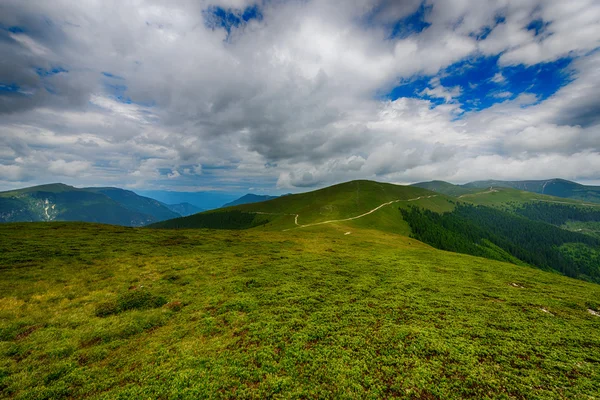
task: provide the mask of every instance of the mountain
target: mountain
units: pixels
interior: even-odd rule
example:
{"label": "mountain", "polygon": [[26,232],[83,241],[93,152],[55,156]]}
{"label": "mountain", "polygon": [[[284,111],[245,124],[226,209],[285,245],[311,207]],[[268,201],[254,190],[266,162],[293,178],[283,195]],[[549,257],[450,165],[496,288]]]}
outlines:
{"label": "mountain", "polygon": [[172,211],[180,215],[185,217],[186,216],[192,215],[206,210],[203,209],[195,206],[189,203],[183,202],[185,203],[173,204],[166,204],[164,205]]}
{"label": "mountain", "polygon": [[76,221],[93,222],[129,226],[140,226],[166,219],[179,216],[155,200],[139,196],[132,192],[115,188],[77,188],[59,183],[37,186],[0,193],[0,222],[69,221]]}
{"label": "mountain", "polygon": [[[600,224],[600,207],[589,207],[587,203],[507,188],[465,189],[468,193],[453,197],[414,186],[404,186],[368,181],[353,181],[310,192],[282,197],[258,203],[245,204],[151,224],[150,228],[172,228],[291,230],[311,228],[317,229],[332,224],[350,232],[354,229],[370,229],[411,236],[436,248],[551,270],[573,277],[600,283],[600,241],[597,236],[585,234],[582,229],[593,231],[595,224]],[[449,190],[453,185],[445,183],[435,183],[436,189]],[[549,219],[553,214],[566,216],[561,219]],[[577,229],[563,225],[576,222]],[[460,190],[453,193],[465,193]]]}
{"label": "mountain", "polygon": [[452,184],[444,181],[431,181],[427,182],[421,182],[410,185],[412,186],[419,187],[425,189],[435,192],[455,197],[476,192],[479,191],[478,188],[467,188],[463,186],[457,185]]}
{"label": "mountain", "polygon": [[[284,196],[258,203],[244,204],[206,212],[187,217],[170,220],[151,225],[155,228],[202,228],[225,229],[245,229],[259,226],[266,229],[289,229],[301,226],[354,217],[366,213],[370,213],[354,223],[364,226],[370,224],[381,229],[406,232],[406,226],[401,219],[396,218],[398,213],[393,211],[394,207],[380,207],[385,203],[393,204],[395,202],[406,205],[417,201],[437,210],[451,210],[453,206],[449,198],[421,188],[360,180],[336,185],[315,191]],[[379,213],[369,212],[375,208],[381,209]]]}
{"label": "mountain", "polygon": [[215,191],[205,192],[181,192],[158,190],[140,190],[135,192],[140,195],[154,199],[166,204],[173,204],[188,203],[196,207],[206,210],[216,209],[221,207],[225,203],[233,201],[240,197],[241,193],[227,193]]}
{"label": "mountain", "polygon": [[224,208],[238,205],[256,203],[265,201],[277,198],[277,196],[261,195],[251,194],[247,194],[231,202],[225,204],[221,207]]}
{"label": "mountain", "polygon": [[579,200],[600,203],[600,186],[589,186],[562,179],[551,179],[547,180],[504,181],[492,180],[471,182],[461,186],[467,188],[479,188],[502,187],[512,188],[520,190],[559,197]]}
{"label": "mountain", "polygon": [[172,210],[166,205],[156,200],[138,195],[132,191],[111,187],[91,187],[82,189],[92,192],[104,194],[121,205],[130,210],[139,213],[152,216],[155,221],[160,221],[179,217],[182,215]]}

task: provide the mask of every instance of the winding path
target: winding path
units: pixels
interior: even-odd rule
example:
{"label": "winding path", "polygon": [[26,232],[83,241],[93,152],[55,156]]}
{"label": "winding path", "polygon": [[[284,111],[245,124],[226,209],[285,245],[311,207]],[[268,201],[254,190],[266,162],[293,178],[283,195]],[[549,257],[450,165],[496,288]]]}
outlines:
{"label": "winding path", "polygon": [[[373,213],[381,208],[394,203],[406,201],[406,202],[415,201],[422,199],[428,198],[437,197],[437,195],[431,195],[429,196],[420,196],[416,198],[404,200],[393,200],[389,202],[384,203],[373,209],[363,214],[353,217],[345,218],[343,219],[331,220],[319,222],[307,224],[299,224],[298,221],[299,214],[295,214],[295,219],[294,221],[297,228],[302,228],[332,223],[349,221],[361,218],[368,215]],[[285,231],[296,228],[291,228],[284,230]]]}

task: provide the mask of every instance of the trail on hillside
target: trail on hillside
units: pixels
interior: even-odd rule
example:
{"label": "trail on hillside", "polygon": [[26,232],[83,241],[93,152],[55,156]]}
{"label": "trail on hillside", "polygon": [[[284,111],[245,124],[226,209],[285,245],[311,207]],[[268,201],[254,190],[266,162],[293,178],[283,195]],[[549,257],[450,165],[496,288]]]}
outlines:
{"label": "trail on hillside", "polygon": [[[295,214],[295,223],[297,226],[297,228],[301,228],[326,224],[332,223],[349,221],[358,219],[368,215],[386,206],[394,203],[406,201],[406,202],[415,201],[428,198],[437,197],[437,195],[431,195],[429,196],[420,196],[416,198],[404,200],[393,200],[389,202],[384,203],[373,209],[363,214],[353,217],[341,219],[324,221],[315,223],[307,224],[299,224],[298,221],[299,214]],[[296,228],[291,228],[284,230],[285,231]]]}
{"label": "trail on hillside", "polygon": [[493,188],[494,187],[489,187],[491,188],[487,191],[475,193],[467,194],[462,195],[457,198],[461,198],[466,197],[480,195],[485,194],[498,192],[498,190]]}

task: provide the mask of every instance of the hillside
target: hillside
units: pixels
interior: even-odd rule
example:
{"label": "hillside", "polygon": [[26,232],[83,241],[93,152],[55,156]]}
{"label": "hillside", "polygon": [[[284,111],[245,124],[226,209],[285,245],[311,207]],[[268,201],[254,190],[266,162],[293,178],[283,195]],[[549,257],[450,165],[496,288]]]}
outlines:
{"label": "hillside", "polygon": [[70,221],[93,222],[128,226],[141,226],[161,220],[177,217],[179,214],[173,212],[157,201],[136,195],[135,193],[115,188],[77,188],[62,184],[49,184],[4,192],[0,192],[0,222]]}
{"label": "hillside", "polygon": [[166,205],[156,200],[138,195],[134,192],[118,188],[108,187],[92,187],[83,189],[85,190],[97,193],[101,193],[109,197],[129,210],[143,214],[152,216],[155,221],[160,221],[179,217],[182,215],[173,211]]}
{"label": "hillside", "polygon": [[455,185],[444,181],[430,181],[426,182],[421,182],[410,185],[412,186],[419,187],[424,189],[454,197],[458,197],[462,195],[479,192],[481,188],[467,188],[463,186],[459,185]]}
{"label": "hillside", "polygon": [[360,180],[348,182],[309,192],[284,196],[258,203],[240,205],[206,212],[183,218],[179,218],[150,225],[154,228],[201,228],[224,229],[245,229],[259,226],[263,229],[280,230],[307,227],[347,219],[350,224],[354,223],[364,227],[371,224],[385,230],[396,230],[397,233],[406,232],[406,226],[391,204],[412,203],[427,204],[427,207],[441,211],[453,209],[453,203],[449,198],[421,188]]}
{"label": "hillside", "polygon": [[346,227],[330,224],[282,232],[136,229],[76,223],[1,224],[0,236],[0,398],[215,398],[278,398],[423,398],[458,399],[507,398],[594,398],[600,379],[600,286],[521,266],[436,250],[413,239],[376,230],[358,229],[345,236]]}
{"label": "hillside", "polygon": [[503,187],[516,189],[535,193],[544,194],[557,197],[566,198],[591,202],[600,203],[600,186],[589,186],[561,179],[550,179],[548,180],[503,181],[492,180],[471,182],[462,186],[466,188],[478,188]]}
{"label": "hillside", "polygon": [[[595,224],[600,224],[600,213],[589,211],[586,203],[507,188],[470,189],[468,193],[454,198],[412,186],[402,186],[366,181],[353,181],[311,192],[288,196],[264,202],[231,207],[153,224],[151,228],[184,228],[281,230],[285,231],[330,225],[334,225],[351,233],[356,229],[370,229],[415,237],[437,248],[554,271],[576,278],[600,283],[600,242],[594,230]],[[554,213],[566,216],[557,223],[549,217]],[[566,212],[560,207],[574,207],[577,212]],[[442,186],[448,189],[449,183]]]}
{"label": "hillside", "polygon": [[251,194],[247,194],[231,202],[227,203],[222,206],[224,208],[238,205],[256,203],[265,201],[277,198],[277,196]]}

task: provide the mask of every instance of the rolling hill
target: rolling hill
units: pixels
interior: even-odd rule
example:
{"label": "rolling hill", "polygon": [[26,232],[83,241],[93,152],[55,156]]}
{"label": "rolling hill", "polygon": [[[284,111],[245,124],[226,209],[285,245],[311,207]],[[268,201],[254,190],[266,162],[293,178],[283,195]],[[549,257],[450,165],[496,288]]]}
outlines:
{"label": "rolling hill", "polygon": [[170,230],[129,228],[79,223],[0,224],[0,398],[373,398],[456,399],[594,398],[600,379],[600,286],[523,266],[437,250],[414,239],[380,230],[354,227],[332,223],[291,230]]}
{"label": "rolling hill", "polygon": [[[576,278],[600,283],[600,242],[595,235],[585,235],[580,224],[591,230],[594,224],[600,223],[600,208],[595,210],[586,203],[507,188],[470,189],[457,197],[452,197],[413,186],[403,186],[367,181],[352,181],[311,192],[287,196],[259,203],[241,205],[161,222],[149,226],[155,228],[255,229],[287,231],[334,224],[350,233],[355,229],[372,229],[410,236],[440,249],[474,255],[558,272]],[[549,217],[554,214],[566,215],[556,222]],[[575,221],[579,225],[575,230],[568,227]],[[444,190],[451,189],[451,184],[443,184]],[[571,207],[576,212],[568,212]]]}
{"label": "rolling hill", "polygon": [[[600,209],[573,200],[555,202],[552,197],[511,189],[479,190],[453,197],[421,188],[364,181],[353,181],[310,192],[216,210],[156,223],[149,229],[67,222],[1,224],[0,236],[0,395],[7,398],[212,398],[325,398],[594,398],[600,378],[600,285],[591,282],[600,277],[600,238],[560,228],[568,221],[599,221]],[[72,193],[71,187],[57,186],[55,192]]]}
{"label": "rolling hill", "polygon": [[0,222],[69,221],[75,221],[94,222],[130,226],[140,226],[166,219],[180,216],[155,200],[139,196],[132,192],[115,188],[78,188],[58,183],[53,184],[37,186],[0,193]]}
{"label": "rolling hill", "polygon": [[536,193],[559,197],[585,201],[590,202],[600,203],[600,186],[589,186],[562,179],[550,179],[548,180],[503,181],[497,181],[493,180],[472,182],[462,185],[466,188],[479,188],[500,187],[506,187]]}
{"label": "rolling hill", "polygon": [[[402,204],[417,202],[437,210],[450,210],[454,207],[449,197],[437,194],[424,189],[362,180],[335,185],[315,191],[285,196],[258,203],[244,204],[206,212],[187,217],[170,220],[150,225],[154,228],[201,228],[224,229],[245,229],[259,226],[265,229],[279,230],[297,228],[347,219],[349,223],[356,223],[360,225],[368,225],[369,221],[382,222],[381,229],[405,229],[402,219],[394,218],[390,221],[381,221],[379,217],[389,215],[390,211],[397,216],[394,207],[388,207],[395,203]],[[381,212],[373,213],[374,208]],[[360,218],[354,218],[366,214]]]}
{"label": "rolling hill", "polygon": [[600,186],[589,186],[562,179],[550,179],[548,180],[501,181],[499,180],[488,180],[471,182],[463,185],[455,185],[447,182],[441,181],[419,182],[412,185],[448,195],[457,197],[463,195],[472,194],[484,189],[496,189],[505,188],[557,197],[589,202],[600,203]]}

